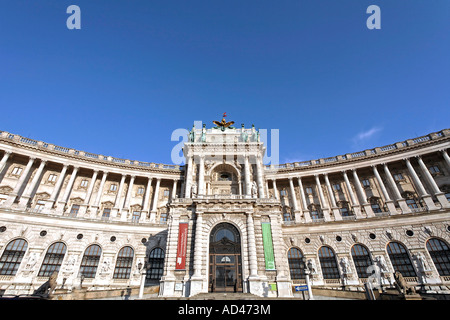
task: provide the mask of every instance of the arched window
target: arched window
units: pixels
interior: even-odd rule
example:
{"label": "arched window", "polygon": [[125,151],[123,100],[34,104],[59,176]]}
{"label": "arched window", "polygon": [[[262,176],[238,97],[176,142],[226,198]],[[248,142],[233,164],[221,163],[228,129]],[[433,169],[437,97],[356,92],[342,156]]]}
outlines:
{"label": "arched window", "polygon": [[319,250],[319,258],[321,266],[323,277],[325,279],[339,279],[340,275],[335,255],[332,249],[328,247],[324,246],[322,246]]}
{"label": "arched window", "polygon": [[47,251],[45,257],[38,275],[40,277],[47,277],[51,276],[54,271],[59,272],[60,267],[63,261],[66,251],[66,246],[63,242],[58,242],[51,245]]}
{"label": "arched window", "polygon": [[149,280],[160,280],[163,274],[164,261],[165,255],[164,251],[160,248],[154,248],[150,253],[147,266],[146,279]]}
{"label": "arched window", "polygon": [[102,251],[99,245],[94,244],[94,245],[89,246],[85,251],[80,267],[80,275],[85,277],[86,278],[95,278],[98,266]]}
{"label": "arched window", "polygon": [[387,247],[387,251],[392,264],[395,271],[399,271],[404,277],[415,277],[416,273],[410,259],[406,248],[401,243],[395,242],[390,242]]}
{"label": "arched window", "polygon": [[0,259],[0,275],[10,275],[14,276],[16,273],[19,267],[23,257],[27,249],[27,242],[23,239],[17,239],[10,242],[6,247]]}
{"label": "arched window", "polygon": [[367,272],[367,268],[372,265],[373,265],[373,262],[368,251],[365,246],[363,246],[359,244],[356,244],[352,247],[351,252],[352,256],[359,279],[360,278],[367,278],[372,274],[368,273]]}
{"label": "arched window", "polygon": [[134,255],[134,251],[130,246],[129,248],[128,246],[123,248],[119,251],[117,259],[114,273],[113,278],[116,279],[129,279],[131,272]]}
{"label": "arched window", "polygon": [[302,262],[303,255],[299,249],[295,248],[291,248],[288,252],[288,261],[290,270],[291,278],[292,280],[301,279],[305,279],[305,275],[303,261]]}
{"label": "arched window", "polygon": [[440,276],[450,276],[450,250],[448,244],[443,241],[435,238],[431,238],[433,239],[428,240],[426,245],[432,259]]}

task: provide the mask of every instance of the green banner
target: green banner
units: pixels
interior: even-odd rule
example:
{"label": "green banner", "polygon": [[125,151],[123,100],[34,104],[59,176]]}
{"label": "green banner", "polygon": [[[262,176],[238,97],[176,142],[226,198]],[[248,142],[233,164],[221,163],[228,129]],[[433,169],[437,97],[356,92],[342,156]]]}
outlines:
{"label": "green banner", "polygon": [[271,224],[269,223],[262,223],[262,229],[263,241],[265,260],[265,264],[266,270],[275,270],[275,266],[274,255],[272,238],[271,231]]}

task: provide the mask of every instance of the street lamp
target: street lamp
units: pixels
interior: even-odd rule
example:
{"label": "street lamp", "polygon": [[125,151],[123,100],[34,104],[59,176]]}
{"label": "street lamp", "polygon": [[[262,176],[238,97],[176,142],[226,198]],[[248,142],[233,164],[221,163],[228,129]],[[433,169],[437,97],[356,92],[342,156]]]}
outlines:
{"label": "street lamp", "polygon": [[302,266],[304,269],[306,281],[306,283],[308,290],[309,300],[314,300],[313,293],[312,295],[312,290],[309,276],[311,272],[312,268],[312,264],[311,261],[307,261],[305,257],[302,257]]}
{"label": "street lamp", "polygon": [[143,297],[143,295],[145,283],[146,272],[144,272],[147,268],[147,262],[144,263],[146,264],[142,264],[141,260],[138,264],[138,270],[140,271],[141,277],[140,287],[139,294],[139,299],[142,299]]}

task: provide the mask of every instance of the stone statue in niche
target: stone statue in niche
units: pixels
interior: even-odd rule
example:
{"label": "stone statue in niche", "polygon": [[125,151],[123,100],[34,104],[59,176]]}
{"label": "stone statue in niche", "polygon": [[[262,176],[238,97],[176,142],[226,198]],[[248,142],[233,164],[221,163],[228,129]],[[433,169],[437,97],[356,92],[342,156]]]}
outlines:
{"label": "stone statue in niche", "polygon": [[252,190],[251,188],[252,192],[252,196],[255,197],[257,196],[257,185],[255,181],[253,181],[252,186]]}

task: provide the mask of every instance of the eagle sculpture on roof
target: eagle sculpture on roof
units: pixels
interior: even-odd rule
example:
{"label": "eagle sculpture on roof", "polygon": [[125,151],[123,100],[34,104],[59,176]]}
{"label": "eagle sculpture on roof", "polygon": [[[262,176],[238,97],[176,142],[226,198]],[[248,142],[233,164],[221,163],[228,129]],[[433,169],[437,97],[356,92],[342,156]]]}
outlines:
{"label": "eagle sculpture on roof", "polygon": [[235,123],[234,121],[226,122],[225,117],[227,116],[226,113],[223,113],[223,117],[221,121],[222,122],[217,121],[213,121],[213,122],[216,126],[215,129],[219,129],[220,128],[223,132],[226,128],[235,129],[231,126]]}

